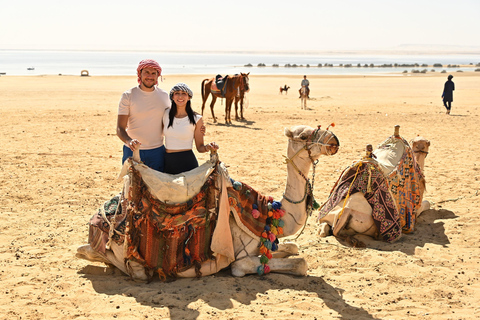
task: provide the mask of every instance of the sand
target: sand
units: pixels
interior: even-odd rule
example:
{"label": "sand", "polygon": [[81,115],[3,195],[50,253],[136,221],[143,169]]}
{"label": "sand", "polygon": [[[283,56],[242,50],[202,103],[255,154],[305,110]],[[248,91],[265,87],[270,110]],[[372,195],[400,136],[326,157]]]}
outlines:
{"label": "sand", "polygon": [[[134,281],[117,270],[75,258],[76,247],[87,242],[89,219],[103,202],[119,192],[122,186],[116,180],[120,167],[122,145],[115,133],[118,101],[122,92],[136,84],[136,77],[62,76],[0,77],[1,159],[0,209],[2,220],[0,228],[0,319],[381,319],[474,319],[480,317],[480,246],[479,195],[480,161],[478,136],[480,119],[480,73],[454,73],[456,88],[451,116],[447,116],[440,97],[447,75],[438,73],[378,76],[310,76],[311,94],[307,110],[301,110],[297,92],[302,76],[250,76],[251,91],[244,122],[234,121],[231,126],[224,125],[224,106],[218,100],[215,109],[220,122],[214,125],[209,109],[204,113],[207,129],[206,141],[215,141],[220,145],[219,156],[228,166],[231,176],[276,199],[281,198],[286,182],[286,166],[283,162],[287,141],[283,134],[283,128],[301,124],[325,127],[333,122],[341,144],[340,152],[332,157],[322,157],[317,165],[314,194],[318,202],[324,202],[341,171],[349,164],[363,156],[366,143],[377,145],[393,133],[394,125],[399,124],[401,135],[408,140],[420,134],[431,141],[430,153],[426,159],[425,173],[428,183],[425,197],[433,206],[419,218],[415,232],[392,244],[361,238],[367,245],[367,249],[354,249],[332,237],[318,239],[315,217],[310,218],[304,233],[295,241],[300,247],[300,255],[308,261],[309,268],[307,277],[272,274],[233,278],[228,269],[216,275],[195,279],[182,279],[165,283],[157,281],[148,284]],[[187,82],[194,90],[193,107],[201,110],[200,83],[204,76],[167,76],[160,86],[169,90],[177,82]],[[288,95],[279,95],[279,86],[291,85]],[[197,156],[203,161],[206,155]]]}

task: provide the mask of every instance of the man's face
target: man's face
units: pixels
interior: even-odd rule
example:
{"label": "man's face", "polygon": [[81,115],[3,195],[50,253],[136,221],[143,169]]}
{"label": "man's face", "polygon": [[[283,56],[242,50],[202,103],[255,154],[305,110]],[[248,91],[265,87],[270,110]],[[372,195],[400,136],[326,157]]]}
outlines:
{"label": "man's face", "polygon": [[147,67],[143,69],[142,70],[140,76],[143,86],[150,89],[151,88],[156,84],[159,76],[157,70],[153,68]]}

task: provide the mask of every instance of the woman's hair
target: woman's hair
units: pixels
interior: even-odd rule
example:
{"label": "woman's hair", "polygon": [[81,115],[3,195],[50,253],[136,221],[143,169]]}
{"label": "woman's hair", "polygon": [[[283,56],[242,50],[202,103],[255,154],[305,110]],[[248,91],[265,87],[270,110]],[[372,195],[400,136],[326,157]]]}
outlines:
{"label": "woman's hair", "polygon": [[[192,109],[191,105],[191,101],[189,100],[186,105],[186,110],[189,120],[192,125],[196,125],[195,118],[195,114],[198,114]],[[171,108],[169,114],[169,123],[167,127],[167,128],[173,126],[173,120],[177,112],[177,108],[176,104],[172,99],[171,101]]]}

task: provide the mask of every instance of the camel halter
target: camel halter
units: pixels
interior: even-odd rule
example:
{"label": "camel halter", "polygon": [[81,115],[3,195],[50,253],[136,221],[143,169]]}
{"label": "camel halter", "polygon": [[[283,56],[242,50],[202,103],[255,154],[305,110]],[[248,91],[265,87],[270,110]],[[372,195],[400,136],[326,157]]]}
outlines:
{"label": "camel halter", "polygon": [[[303,232],[306,226],[308,218],[311,215],[316,202],[314,199],[313,193],[314,189],[315,173],[316,166],[319,160],[314,160],[311,155],[311,148],[316,145],[319,145],[329,147],[335,147],[339,146],[338,140],[334,134],[326,129],[322,134],[314,143],[313,139],[321,129],[319,125],[306,140],[304,146],[300,149],[289,159],[288,156],[284,156],[285,160],[284,164],[291,164],[299,175],[304,178],[306,182],[304,195],[301,200],[296,201],[289,199],[283,192],[283,198],[289,202],[293,204],[297,204],[301,203],[306,200],[307,196],[310,196],[308,203],[306,203],[307,219],[305,219],[305,223],[300,232],[295,239],[296,240]],[[308,156],[313,166],[312,181],[305,176],[296,165],[293,160],[299,153],[305,150],[308,152]],[[321,139],[322,141],[328,131],[332,135],[328,138],[327,143],[319,142]],[[337,145],[328,143],[331,139],[335,139],[337,142]],[[327,154],[330,155],[328,148],[326,148]]]}

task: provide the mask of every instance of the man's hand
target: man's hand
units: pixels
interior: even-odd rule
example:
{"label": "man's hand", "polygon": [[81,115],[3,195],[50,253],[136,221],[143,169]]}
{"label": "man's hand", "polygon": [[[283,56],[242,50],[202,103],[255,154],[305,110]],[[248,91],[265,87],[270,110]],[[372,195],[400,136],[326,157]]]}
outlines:
{"label": "man's hand", "polygon": [[131,139],[128,143],[129,148],[133,151],[132,152],[136,150],[137,146],[139,147],[142,144],[136,139]]}

